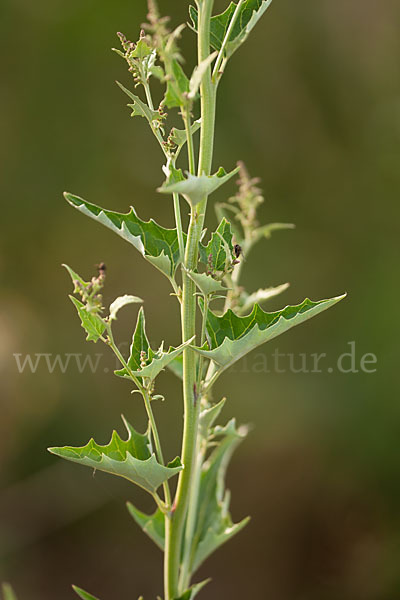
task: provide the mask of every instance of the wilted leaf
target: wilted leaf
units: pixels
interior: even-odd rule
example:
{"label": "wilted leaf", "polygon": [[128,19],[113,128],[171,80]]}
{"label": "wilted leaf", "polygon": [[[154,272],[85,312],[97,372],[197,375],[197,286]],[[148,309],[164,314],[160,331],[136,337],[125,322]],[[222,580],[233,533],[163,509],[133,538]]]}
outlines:
{"label": "wilted leaf", "polygon": [[297,325],[313,317],[334,305],[345,297],[345,295],[312,303],[308,298],[302,304],[295,306],[288,306],[282,310],[270,313],[263,311],[257,304],[249,316],[241,317],[237,315],[229,309],[224,315],[218,316],[209,310],[206,324],[209,349],[193,348],[199,353],[212,360],[223,370],[257,347],[271,340]]}
{"label": "wilted leaf", "polygon": [[173,277],[180,260],[178,237],[176,229],[167,229],[160,226],[152,220],[142,221],[136,214],[132,206],[129,213],[119,213],[107,210],[90,203],[75,195],[65,193],[64,195],[69,204],[84,214],[101,223],[132,244],[142,255],[148,261],[156,267],[169,278]]}
{"label": "wilted leaf", "polygon": [[143,300],[138,297],[130,295],[124,295],[119,297],[110,305],[109,312],[109,320],[116,320],[118,311],[125,306],[129,304],[138,303],[143,303]]}
{"label": "wilted leaf", "polygon": [[123,418],[128,434],[127,440],[122,440],[116,431],[114,431],[110,442],[104,446],[98,444],[92,439],[84,447],[52,447],[47,450],[64,459],[125,478],[141,487],[152,494],[168,479],[180,472],[183,468],[181,464],[172,467],[160,465],[157,461],[155,455],[152,451],[149,433],[143,434],[137,433],[131,425]]}

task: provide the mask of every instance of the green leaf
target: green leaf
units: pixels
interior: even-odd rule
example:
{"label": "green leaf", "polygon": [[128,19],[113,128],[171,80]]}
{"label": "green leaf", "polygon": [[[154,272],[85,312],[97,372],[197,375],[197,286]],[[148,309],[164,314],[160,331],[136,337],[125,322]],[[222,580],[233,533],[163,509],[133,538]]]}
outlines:
{"label": "green leaf", "polygon": [[[180,152],[184,146],[187,142],[187,137],[185,129],[178,129],[174,127],[171,130],[169,137],[169,141],[178,146],[174,153],[176,158],[180,153]],[[191,134],[194,135],[201,127],[201,118],[192,123],[191,128]]]}
{"label": "green leaf", "polygon": [[257,347],[273,339],[288,330],[322,312],[334,305],[346,296],[342,295],[331,299],[314,302],[308,299],[304,300],[302,304],[295,306],[288,306],[280,311],[269,313],[264,311],[256,304],[250,315],[243,317],[236,315],[232,310],[228,310],[224,315],[218,316],[209,310],[206,325],[208,337],[209,349],[193,348],[200,354],[212,360],[219,366],[221,370],[225,370],[246,354],[250,352]]}
{"label": "green leaf", "polygon": [[200,62],[200,64],[196,66],[191,77],[189,84],[189,93],[188,95],[189,99],[194,100],[198,92],[200,86],[204,77],[211,65],[214,60],[217,56],[219,52],[215,52],[210,54],[207,58]]}
{"label": "green leaf", "polygon": [[89,312],[84,304],[74,297],[75,296],[70,295],[69,297],[76,308],[79,316],[81,320],[81,324],[84,329],[87,333],[87,341],[92,341],[96,343],[104,332],[106,327],[102,319],[98,314]]}
{"label": "green leaf", "polygon": [[149,431],[145,434],[140,434],[122,417],[128,433],[128,440],[122,440],[116,431],[113,432],[110,443],[104,446],[98,444],[92,439],[84,447],[54,447],[47,449],[52,453],[67,460],[122,477],[138,485],[153,495],[160,486],[171,477],[181,471],[183,467],[179,460],[179,465],[172,467],[160,465],[157,461],[155,455],[152,451]]}
{"label": "green leaf", "polygon": [[228,288],[224,287],[220,282],[212,278],[211,276],[204,273],[198,273],[191,271],[187,271],[187,275],[192,279],[200,291],[204,296],[209,296],[217,293],[221,293],[226,292]]}
{"label": "green leaf", "polygon": [[[212,268],[214,272],[224,271],[227,263],[233,261],[233,247],[232,238],[233,236],[230,222],[223,218],[220,223],[216,231],[213,233],[209,242],[206,247],[200,242],[199,249],[199,258],[202,263]],[[228,246],[230,252],[230,256],[227,256],[226,248],[224,241]]]}
{"label": "green leaf", "polygon": [[183,354],[181,354],[168,364],[168,369],[177,377],[182,380],[183,380]]}
{"label": "green leaf", "polygon": [[129,213],[124,214],[103,209],[69,193],[65,193],[64,195],[69,204],[84,214],[101,223],[132,244],[142,255],[148,261],[169,278],[173,277],[180,260],[178,237],[176,229],[167,229],[160,226],[153,220],[143,221],[138,217],[132,207]]}
{"label": "green leaf", "polygon": [[83,600],[99,600],[98,598],[86,592],[80,588],[74,585],[72,587],[73,589],[79,597]]}
{"label": "green leaf", "polygon": [[76,282],[78,282],[85,290],[89,286],[89,282],[85,282],[80,276],[67,265],[63,264],[62,266],[67,269],[68,272],[74,285],[74,293],[78,291],[80,289],[76,287]]}
{"label": "green leaf", "polygon": [[271,234],[275,231],[285,230],[290,229],[295,229],[295,225],[288,223],[271,223],[257,229],[254,234],[256,241],[262,238],[266,238],[267,239],[271,238]]}
{"label": "green leaf", "polygon": [[199,497],[199,508],[195,532],[195,548],[192,571],[196,571],[205,560],[220,546],[228,541],[246,525],[249,519],[245,519],[237,524],[233,524],[229,511],[230,494],[225,488],[225,475],[229,462],[234,451],[247,434],[247,428],[237,429],[234,418],[223,428],[221,428],[213,435],[222,439],[204,464],[201,479]]}
{"label": "green leaf", "polygon": [[182,195],[192,207],[196,205],[229,180],[238,172],[238,167],[229,173],[228,173],[221,167],[216,174],[209,176],[206,175],[196,176],[189,173],[183,181],[172,182],[166,181],[158,190],[159,192],[167,194],[178,193]]}
{"label": "green leaf", "polygon": [[240,305],[237,310],[238,314],[242,315],[246,313],[253,308],[254,304],[261,304],[282,293],[290,287],[289,282],[281,285],[264,289],[260,289],[252,294],[243,293],[240,298]]}
{"label": "green leaf", "polygon": [[[185,343],[176,348],[170,347],[168,351],[164,353],[162,345],[158,351],[153,351],[150,347],[145,329],[145,319],[143,307],[139,312],[137,323],[133,337],[130,351],[130,355],[127,363],[129,368],[133,374],[140,379],[144,377],[154,380],[158,375],[164,369],[183,352],[184,348],[190,344],[192,340]],[[129,372],[124,368],[115,372],[116,375],[126,378],[130,378]]]}
{"label": "green leaf", "polygon": [[161,122],[162,120],[158,111],[153,110],[137,96],[127,89],[121,83],[117,81],[118,85],[124,93],[126,93],[131,100],[133,100],[133,104],[127,104],[132,110],[131,116],[137,116],[144,117],[151,124],[155,121]]}
{"label": "green leaf", "polygon": [[17,597],[13,590],[13,589],[9,583],[4,583],[2,586],[3,600],[17,600]]}
{"label": "green leaf", "polygon": [[201,432],[202,437],[206,438],[208,437],[208,433],[215,421],[219,416],[226,402],[226,398],[223,398],[220,402],[205,409],[200,413],[199,422],[199,428]]}
{"label": "green leaf", "polygon": [[146,39],[140,39],[137,43],[133,51],[130,52],[130,58],[136,58],[140,60],[141,61],[143,60],[154,52],[153,49],[148,46],[145,40]]}
{"label": "green leaf", "polygon": [[135,507],[132,503],[128,502],[127,507],[129,512],[135,521],[139,526],[162,551],[164,551],[165,541],[165,516],[159,508],[151,515],[147,515]]}
{"label": "green leaf", "polygon": [[233,234],[237,243],[242,244],[244,240],[243,231],[241,227],[235,218],[239,212],[236,207],[231,204],[223,203],[215,203],[215,212],[218,220],[220,221],[225,218],[230,223]]}
{"label": "green leaf", "polygon": [[180,64],[176,59],[172,59],[168,71],[167,90],[164,99],[164,103],[168,109],[185,105],[187,102],[187,95],[189,92],[189,81]]}
{"label": "green leaf", "polygon": [[[227,44],[225,48],[225,55],[228,59],[246,39],[254,27],[272,3],[272,0],[245,0],[242,5],[232,30]],[[221,14],[212,17],[211,22],[210,38],[211,46],[216,50],[220,50],[234,15],[237,7],[237,3],[231,2],[227,9]],[[194,30],[197,31],[198,23],[198,12],[196,8],[191,6],[189,10]]]}
{"label": "green leaf", "polygon": [[192,586],[187,590],[178,598],[175,600],[194,600],[194,599],[199,593],[199,592],[212,580],[208,579],[204,581],[199,583]]}
{"label": "green leaf", "polygon": [[130,295],[124,295],[119,297],[110,305],[109,312],[109,320],[116,320],[118,311],[125,306],[129,304],[138,303],[143,303],[142,299],[138,297]]}

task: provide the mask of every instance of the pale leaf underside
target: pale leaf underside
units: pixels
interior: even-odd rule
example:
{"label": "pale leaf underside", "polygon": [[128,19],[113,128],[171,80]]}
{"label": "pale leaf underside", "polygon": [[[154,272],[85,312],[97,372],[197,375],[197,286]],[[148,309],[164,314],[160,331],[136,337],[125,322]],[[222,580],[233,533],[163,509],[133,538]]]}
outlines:
{"label": "pale leaf underside", "polygon": [[280,311],[269,313],[264,311],[256,304],[250,315],[243,317],[236,315],[232,310],[228,310],[223,316],[217,316],[212,311],[208,311],[207,322],[208,349],[194,347],[198,353],[212,360],[223,370],[229,367],[242,357],[257,347],[271,340],[292,328],[324,311],[334,305],[346,296],[335,297],[335,298],[313,302],[308,299],[296,306],[288,306]]}
{"label": "pale leaf underside", "polygon": [[[228,40],[225,46],[225,56],[229,58],[247,38],[254,27],[272,3],[272,0],[245,0],[240,8]],[[235,13],[238,3],[231,2],[227,9],[222,13],[211,18],[210,38],[211,46],[216,50],[220,51]],[[194,6],[190,6],[190,15],[194,29],[197,31],[198,21],[198,11]]]}
{"label": "pale leaf underside", "polygon": [[92,439],[84,447],[55,447],[49,448],[50,452],[64,459],[125,478],[141,487],[152,494],[167,480],[181,471],[183,467],[180,463],[170,467],[161,465],[157,460],[151,449],[151,445],[148,433],[144,434],[138,434],[124,418],[124,423],[128,433],[128,440],[122,440],[117,432],[113,432],[110,443],[104,446],[98,444]]}
{"label": "pale leaf underside", "polygon": [[69,204],[91,218],[101,223],[129,242],[140,252],[142,256],[170,278],[173,277],[180,260],[178,237],[176,229],[167,229],[157,224],[154,220],[142,221],[136,214],[132,206],[129,213],[119,213],[104,209],[70,193],[65,193],[64,195]]}

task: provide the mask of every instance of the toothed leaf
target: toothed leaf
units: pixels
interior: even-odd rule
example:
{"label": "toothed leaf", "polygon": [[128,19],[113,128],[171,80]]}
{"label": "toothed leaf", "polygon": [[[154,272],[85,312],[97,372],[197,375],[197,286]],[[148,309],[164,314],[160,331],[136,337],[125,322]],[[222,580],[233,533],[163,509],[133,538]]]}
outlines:
{"label": "toothed leaf", "polygon": [[197,570],[204,561],[219,547],[228,541],[246,525],[249,519],[245,519],[237,524],[233,524],[229,511],[229,505],[230,497],[229,493],[225,488],[225,474],[232,455],[235,449],[247,434],[247,428],[237,429],[234,418],[224,428],[220,428],[220,435],[222,439],[204,464],[201,477],[199,497],[199,508],[194,538],[196,543],[192,567],[193,572]]}
{"label": "toothed leaf", "polygon": [[122,477],[141,487],[152,494],[167,480],[181,471],[183,467],[180,462],[175,467],[164,466],[158,463],[151,449],[150,433],[142,434],[137,433],[131,425],[124,419],[124,423],[128,433],[128,439],[123,441],[116,431],[113,432],[111,440],[108,444],[103,446],[98,444],[92,439],[84,447],[53,447],[48,449],[51,453],[67,460]]}
{"label": "toothed leaf", "polygon": [[173,277],[180,260],[178,237],[176,229],[165,229],[152,220],[143,222],[136,214],[132,206],[129,213],[120,213],[107,210],[90,203],[75,195],[65,193],[64,195],[69,204],[84,214],[101,223],[132,244],[142,255],[148,261],[169,278]]}
{"label": "toothed leaf", "polygon": [[[138,313],[138,318],[130,350],[130,355],[127,364],[132,374],[139,378],[140,380],[144,377],[154,380],[162,370],[163,370],[183,352],[184,348],[190,344],[190,340],[176,348],[170,347],[167,352],[163,351],[162,347],[157,351],[153,351],[150,347],[145,329],[145,319],[143,307]],[[116,375],[129,379],[130,375],[127,369],[124,368],[114,372]]]}
{"label": "toothed leaf", "polygon": [[117,82],[118,85],[125,94],[127,94],[130,99],[133,100],[133,104],[127,104],[132,110],[131,116],[140,116],[145,118],[151,124],[155,121],[161,122],[160,114],[156,111],[152,109],[137,96],[127,89],[121,83]]}
{"label": "toothed leaf", "polygon": [[132,503],[128,503],[127,506],[129,512],[138,525],[162,551],[164,551],[165,543],[165,517],[159,508],[151,515],[147,515],[135,507]]}
{"label": "toothed leaf", "polygon": [[[199,248],[199,257],[201,262],[209,267],[211,267],[213,271],[224,271],[227,261],[230,262],[233,260],[233,249],[232,238],[233,236],[230,222],[223,218],[216,231],[213,233],[209,242],[205,247],[201,242]],[[230,250],[230,254],[228,257],[224,240]]]}
{"label": "toothed leaf", "polygon": [[105,325],[103,321],[99,315],[95,313],[89,312],[84,304],[71,295],[69,297],[76,308],[79,316],[81,320],[81,324],[87,334],[87,341],[92,341],[96,343],[105,331]]}
{"label": "toothed leaf", "polygon": [[[225,56],[229,58],[246,39],[254,27],[272,3],[272,0],[245,0],[242,5],[232,30],[227,44],[225,48]],[[231,2],[227,9],[222,13],[211,18],[210,43],[214,49],[220,50],[228,30],[237,7],[237,3]],[[189,8],[193,27],[197,32],[198,22],[198,12],[196,8],[192,6]]]}
{"label": "toothed leaf", "polygon": [[257,347],[271,340],[297,325],[313,317],[334,305],[346,296],[335,297],[335,298],[313,302],[307,298],[302,304],[295,306],[288,306],[282,310],[270,313],[264,311],[256,304],[250,315],[243,317],[236,315],[232,310],[228,310],[224,315],[218,316],[209,310],[206,325],[209,349],[193,348],[200,354],[212,360],[219,366],[221,370],[225,370],[246,354],[250,352]]}
{"label": "toothed leaf", "polygon": [[196,205],[220,187],[230,179],[238,172],[238,167],[229,173],[228,173],[221,167],[216,174],[209,176],[206,175],[196,176],[189,173],[183,181],[171,182],[167,181],[157,190],[161,193],[169,194],[180,193],[192,207]]}

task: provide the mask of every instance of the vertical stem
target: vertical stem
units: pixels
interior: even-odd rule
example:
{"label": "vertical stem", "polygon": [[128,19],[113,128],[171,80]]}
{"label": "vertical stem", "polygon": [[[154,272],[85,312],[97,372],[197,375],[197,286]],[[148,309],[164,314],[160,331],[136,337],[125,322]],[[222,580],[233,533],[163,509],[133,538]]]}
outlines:
{"label": "vertical stem", "polygon": [[183,235],[182,220],[181,216],[180,205],[179,194],[175,193],[173,195],[174,211],[176,227],[177,228],[178,240],[180,256],[182,263],[184,260],[185,248]]}
{"label": "vertical stem", "polygon": [[[182,448],[182,460],[184,468],[179,477],[174,506],[168,528],[165,552],[165,600],[174,600],[183,590],[179,586],[179,575],[181,559],[183,534],[188,508],[191,487],[195,473],[195,463],[200,405],[196,389],[196,356],[192,349],[186,347],[183,357],[184,426]],[[209,174],[211,169],[214,137],[216,93],[211,80],[211,67],[203,78],[200,90],[201,96],[201,111],[202,123],[200,140],[199,173]],[[206,196],[191,213],[185,257],[185,267],[189,270],[196,268],[198,259],[198,247],[203,226],[207,200]],[[196,305],[195,286],[192,280],[183,271],[183,290],[181,316],[183,341],[190,339],[196,333]],[[199,7],[198,58],[199,63],[208,57],[210,49],[210,21],[212,13],[213,0],[203,0]]]}
{"label": "vertical stem", "polygon": [[203,440],[198,437],[195,454],[195,463],[191,488],[190,491],[190,500],[185,532],[185,543],[179,582],[180,586],[180,590],[184,590],[188,588],[190,584],[191,571],[190,571],[193,554],[193,539],[195,531],[197,518],[198,504],[202,470],[205,454],[205,450]]}
{"label": "vertical stem", "polygon": [[189,170],[191,174],[195,174],[195,155],[194,150],[193,137],[191,129],[191,121],[190,110],[189,106],[185,106],[187,107],[182,107],[182,117],[184,122],[186,134],[188,155]]}

